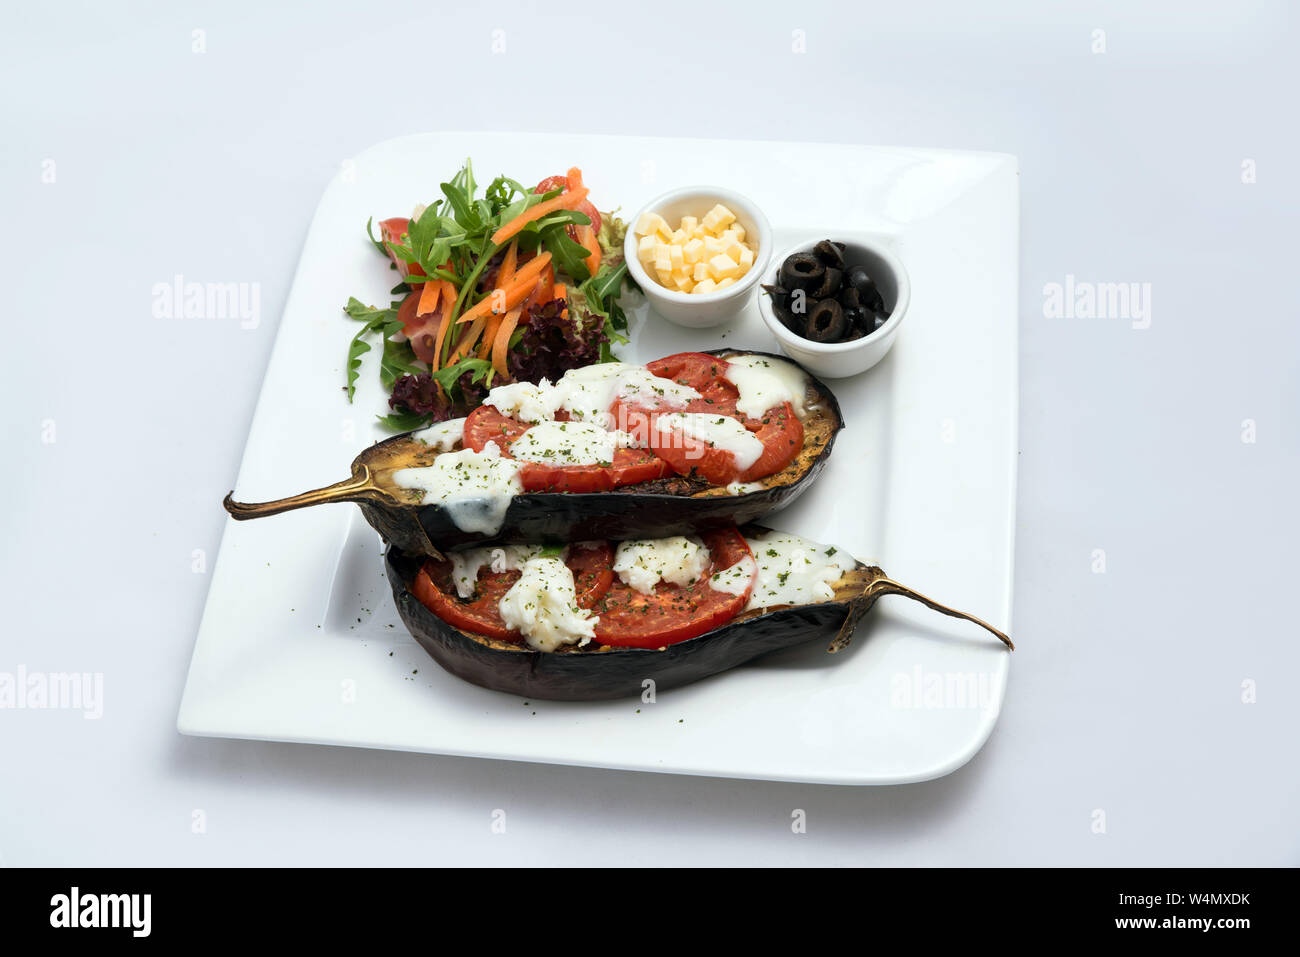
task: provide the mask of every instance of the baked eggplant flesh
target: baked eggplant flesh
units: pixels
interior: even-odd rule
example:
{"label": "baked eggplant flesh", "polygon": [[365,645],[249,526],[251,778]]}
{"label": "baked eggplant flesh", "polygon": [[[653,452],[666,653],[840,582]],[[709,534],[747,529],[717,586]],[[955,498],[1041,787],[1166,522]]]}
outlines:
{"label": "baked eggplant flesh", "polygon": [[[848,648],[857,625],[883,595],[901,595],[943,614],[972,622],[989,631],[1009,649],[1015,648],[1008,636],[975,616],[947,607],[890,578],[880,567],[858,562],[831,585],[831,600],[746,611],[702,635],[659,648],[567,645],[551,651],[537,651],[522,643],[494,638],[458,628],[432,612],[414,593],[415,580],[427,558],[390,547],[385,556],[387,577],[402,620],[421,647],[447,671],[474,685],[530,699],[555,700],[599,700],[639,696],[652,680],[656,691],[686,685],[741,665],[766,654],[817,640],[829,640],[828,654]],[[771,531],[752,524],[740,530],[747,538]]]}
{"label": "baked eggplant flesh", "polygon": [[[838,402],[824,384],[805,372],[803,444],[785,468],[752,482],[713,486],[697,477],[672,476],[598,492],[525,492],[513,494],[503,512],[488,524],[465,522],[464,517],[439,504],[422,504],[423,492],[399,485],[394,473],[431,465],[442,452],[407,433],[373,444],[353,460],[350,478],[333,485],[266,503],[241,503],[228,494],[223,504],[234,519],[247,520],[325,503],[354,502],[387,543],[408,554],[438,556],[444,551],[486,542],[511,544],[544,541],[618,540],[684,534],[756,521],[797,499],[826,465],[843,422]],[[737,350],[717,350],[705,354],[720,358],[759,357],[799,369],[787,359],[766,353]]]}

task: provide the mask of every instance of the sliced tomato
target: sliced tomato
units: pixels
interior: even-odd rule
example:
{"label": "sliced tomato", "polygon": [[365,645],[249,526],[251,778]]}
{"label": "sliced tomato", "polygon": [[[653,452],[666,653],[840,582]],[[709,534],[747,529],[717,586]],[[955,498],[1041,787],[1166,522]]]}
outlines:
{"label": "sliced tomato", "polygon": [[[411,587],[415,597],[439,618],[465,631],[509,641],[521,641],[520,633],[507,627],[501,616],[499,606],[501,600],[522,574],[517,570],[495,573],[488,565],[480,569],[475,592],[468,600],[459,598],[452,580],[452,564],[449,560],[437,561],[426,561]],[[573,573],[579,608],[592,608],[610,588],[614,578],[612,570],[613,550],[609,542],[575,543],[569,547],[565,563]]]}
{"label": "sliced tomato", "polygon": [[[582,185],[580,177],[576,183],[571,177],[563,175],[555,175],[543,179],[534,190],[535,193],[546,193],[557,189],[565,191],[578,188]],[[601,214],[590,201],[584,199],[578,204],[577,209],[587,215],[591,221],[591,226],[595,234],[599,235],[603,220]],[[571,229],[569,234],[577,241],[576,232]]]}
{"label": "sliced tomato", "polygon": [[[667,463],[650,451],[637,449],[617,449],[610,466],[550,466],[528,462],[521,470],[520,478],[525,491],[578,492],[601,492],[616,487],[662,478],[671,473]],[[504,414],[490,406],[480,406],[467,416],[463,441],[465,446],[475,451],[481,451],[489,441],[495,442],[504,455],[510,456],[509,446],[529,429],[529,425]]]}
{"label": "sliced tomato", "polygon": [[714,485],[724,485],[734,481],[752,481],[778,472],[792,461],[804,443],[803,427],[789,403],[774,407],[757,420],[738,412],[739,391],[726,377],[727,363],[722,359],[702,353],[681,353],[646,364],[651,373],[697,390],[701,397],[674,411],[722,415],[738,420],[762,442],[763,450],[758,459],[744,472],[737,468],[733,455],[673,432],[663,433],[657,427],[658,415],[668,410],[668,406],[638,407],[616,403],[613,413],[619,426],[645,442],[679,474],[688,476],[693,472]]}
{"label": "sliced tomato", "polygon": [[710,566],[693,585],[683,586],[659,582],[651,594],[644,594],[615,579],[602,599],[593,608],[600,618],[595,627],[596,640],[610,646],[657,648],[699,636],[733,619],[743,610],[752,590],[753,582],[738,596],[711,588],[711,576],[752,555],[748,545],[737,529],[731,528],[703,533],[701,537],[710,552]]}
{"label": "sliced tomato", "polygon": [[473,410],[466,419],[463,436],[463,446],[480,453],[489,441],[494,442],[503,454],[509,455],[509,445],[522,435],[529,427],[526,423],[505,415],[494,407],[483,405]]}
{"label": "sliced tomato", "polygon": [[[396,217],[384,220],[379,223],[382,241],[386,244],[391,243],[402,244],[402,238],[409,230],[409,218]],[[400,274],[404,279],[409,275],[425,276],[424,269],[418,264],[409,264],[400,258],[386,245],[390,257],[396,266]]]}
{"label": "sliced tomato", "polygon": [[450,305],[440,300],[438,305],[431,313],[418,317],[417,310],[421,290],[417,289],[404,299],[398,309],[398,318],[403,324],[403,332],[410,341],[413,351],[421,361],[432,363],[437,355],[436,339],[443,312]]}

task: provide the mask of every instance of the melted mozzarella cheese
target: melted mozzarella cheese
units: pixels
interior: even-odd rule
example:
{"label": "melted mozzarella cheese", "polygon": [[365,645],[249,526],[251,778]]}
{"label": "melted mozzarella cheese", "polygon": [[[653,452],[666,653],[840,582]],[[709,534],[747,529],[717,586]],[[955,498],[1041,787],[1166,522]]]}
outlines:
{"label": "melted mozzarella cheese", "polygon": [[661,580],[687,588],[694,584],[709,566],[710,556],[707,548],[699,538],[684,536],[675,536],[663,539],[626,541],[618,544],[612,569],[624,583],[643,594],[650,594]]}
{"label": "melted mozzarella cheese", "polygon": [[490,390],[482,404],[494,407],[503,414],[527,423],[537,423],[553,418],[554,410],[550,404],[551,384],[544,378],[540,384],[521,382],[498,386]]}
{"label": "melted mozzarella cheese", "polygon": [[785,402],[790,402],[800,420],[807,415],[806,397],[808,376],[794,364],[778,359],[755,355],[728,357],[725,376],[739,391],[737,410],[750,418],[761,418],[766,411]]}
{"label": "melted mozzarella cheese", "polygon": [[644,366],[625,363],[601,363],[569,370],[554,385],[544,379],[539,385],[520,383],[497,387],[490,392],[486,403],[523,421],[534,423],[553,418],[563,409],[574,420],[613,428],[609,412],[616,399],[638,407],[658,409],[679,409],[701,396],[696,390],[654,375]]}
{"label": "melted mozzarella cheese", "polygon": [[442,451],[449,451],[463,443],[463,436],[466,418],[457,418],[434,424],[426,428],[413,432],[411,438]]}
{"label": "melted mozzarella cheese", "polygon": [[633,407],[660,410],[683,409],[691,400],[701,398],[697,390],[653,374],[645,366],[611,361],[568,370],[554,385],[544,378],[539,384],[515,383],[494,387],[483,403],[526,423],[538,423],[553,419],[563,410],[571,420],[615,428],[609,411],[617,399]]}
{"label": "melted mozzarella cheese", "polygon": [[857,565],[855,559],[845,551],[788,534],[773,531],[749,538],[749,544],[758,566],[758,577],[746,610],[760,609],[781,605],[808,604],[829,601],[834,598],[833,583]]}
{"label": "melted mozzarella cheese", "polygon": [[452,577],[458,596],[463,599],[468,598],[474,593],[480,571],[486,564],[493,573],[499,574],[511,570],[519,570],[530,559],[542,552],[542,545],[509,545],[471,549],[448,554],[452,567]]}
{"label": "melted mozzarella cheese", "polygon": [[511,444],[510,451],[513,456],[523,461],[556,466],[579,465],[611,465],[616,449],[634,444],[633,437],[623,432],[611,432],[599,426],[580,422],[551,420],[539,423],[530,428]]}
{"label": "melted mozzarella cheese", "polygon": [[522,634],[529,647],[541,651],[552,651],[561,646],[573,644],[586,645],[594,636],[594,627],[599,619],[577,605],[575,584],[572,572],[560,559],[535,557],[525,562],[521,570],[521,576],[500,601],[499,607],[504,624]]}
{"label": "melted mozzarella cheese", "polygon": [[453,522],[461,531],[490,534],[499,531],[513,496],[523,491],[519,475],[521,462],[501,457],[499,446],[489,441],[480,453],[467,449],[440,454],[431,466],[401,469],[394,472],[391,479],[400,487],[424,492],[421,504],[437,504],[445,508]]}
{"label": "melted mozzarella cheese", "polygon": [[715,573],[710,577],[710,589],[733,595],[742,595],[755,584],[756,568],[754,558],[747,556],[728,568]]}
{"label": "melted mozzarella cheese", "polygon": [[663,434],[679,432],[683,435],[709,446],[731,452],[735,459],[737,469],[742,472],[748,469],[758,460],[764,449],[762,442],[750,432],[736,419],[726,416],[704,413],[670,413],[658,417],[657,428]]}

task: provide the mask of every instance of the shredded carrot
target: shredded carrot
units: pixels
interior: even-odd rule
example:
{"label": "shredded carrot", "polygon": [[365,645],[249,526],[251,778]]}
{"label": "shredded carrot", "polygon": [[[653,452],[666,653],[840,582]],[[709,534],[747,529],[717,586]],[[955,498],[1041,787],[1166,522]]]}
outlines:
{"label": "shredded carrot", "polygon": [[483,331],[488,317],[481,317],[476,319],[466,332],[462,335],[446,364],[449,368],[462,358],[470,354]]}
{"label": "shredded carrot", "polygon": [[510,339],[518,323],[523,310],[513,309],[505,315],[496,334],[492,350],[492,360],[493,366],[497,373],[504,377],[508,377],[507,357]]}
{"label": "shredded carrot", "polygon": [[511,285],[536,277],[551,263],[552,257],[551,252],[543,252],[518,268],[511,280]]}
{"label": "shredded carrot", "polygon": [[586,197],[589,191],[586,187],[575,190],[569,190],[552,199],[538,203],[498,229],[492,236],[492,243],[499,245],[510,239],[522,230],[526,225],[560,209],[572,209]]}
{"label": "shredded carrot", "polygon": [[502,315],[492,315],[487,318],[487,325],[483,337],[478,346],[476,357],[482,359],[487,359],[491,353],[495,340],[496,334],[503,319]]}
{"label": "shredded carrot", "polygon": [[[553,287],[553,293],[552,298],[555,300],[567,299],[567,285],[560,283],[556,283]],[[569,311],[566,304],[566,308],[562,311],[561,316],[567,318],[569,314]]]}
{"label": "shredded carrot", "polygon": [[495,289],[479,302],[464,312],[459,319],[459,323],[469,322],[483,315],[503,313],[520,304],[534,288],[538,274],[550,264],[551,256],[550,252],[545,252],[530,261],[518,270],[508,287]]}
{"label": "shredded carrot", "polygon": [[575,190],[583,187],[583,179],[582,172],[578,167],[573,167],[568,170],[566,178],[569,190]]}
{"label": "shredded carrot", "polygon": [[518,258],[518,240],[514,239],[507,249],[497,277],[496,284],[498,288],[508,285],[515,276]]}
{"label": "shredded carrot", "polygon": [[579,243],[587,249],[590,255],[586,257],[585,262],[591,276],[595,276],[599,268],[602,256],[601,248],[593,227],[589,226],[579,226],[577,230],[577,236]]}
{"label": "shredded carrot", "polygon": [[416,312],[418,316],[428,315],[436,309],[443,280],[430,279],[423,283]]}
{"label": "shredded carrot", "polygon": [[442,367],[440,361],[445,351],[445,342],[451,327],[450,319],[451,315],[451,302],[447,301],[442,312],[434,342],[434,355],[431,364],[431,371],[436,371]]}

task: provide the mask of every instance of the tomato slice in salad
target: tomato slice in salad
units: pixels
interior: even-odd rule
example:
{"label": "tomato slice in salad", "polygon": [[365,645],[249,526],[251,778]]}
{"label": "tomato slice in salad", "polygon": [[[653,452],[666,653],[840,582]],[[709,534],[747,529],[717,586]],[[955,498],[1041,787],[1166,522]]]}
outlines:
{"label": "tomato slice in salad", "polygon": [[[617,449],[610,466],[591,465],[557,466],[529,463],[521,468],[520,479],[526,492],[601,492],[616,487],[654,480],[670,474],[671,470],[666,462],[646,449]],[[480,406],[467,417],[464,429],[463,445],[480,453],[489,441],[494,442],[506,457],[510,457],[509,446],[529,429],[529,425],[504,414],[492,406]]]}
{"label": "tomato slice in salad", "polygon": [[[534,190],[535,193],[546,193],[557,189],[566,190],[579,188],[582,184],[580,174],[575,183],[572,177],[564,175],[555,175],[543,179]],[[593,231],[599,234],[603,221],[601,214],[590,201],[584,199],[578,204],[577,209],[584,213],[590,218]]]}
{"label": "tomato slice in salad", "polygon": [[746,588],[738,595],[714,589],[711,584],[711,575],[729,568],[753,553],[738,530],[730,528],[703,533],[701,537],[709,551],[711,561],[704,574],[688,587],[659,581],[651,594],[644,594],[615,579],[604,595],[591,609],[600,617],[595,627],[596,640],[605,645],[625,647],[658,648],[702,635],[736,617],[745,607],[753,587],[753,576]]}
{"label": "tomato slice in salad", "polygon": [[403,332],[410,341],[413,351],[421,361],[432,363],[437,357],[437,335],[444,311],[451,306],[440,299],[437,307],[431,312],[423,316],[416,315],[421,292],[418,288],[404,299],[399,306],[397,317],[403,324]]}
{"label": "tomato slice in salad", "polygon": [[[480,570],[474,594],[468,599],[459,598],[452,577],[452,563],[448,560],[438,561],[428,560],[418,573],[412,587],[414,596],[439,618],[462,630],[507,641],[520,641],[522,635],[506,626],[499,609],[500,601],[522,575],[518,569],[496,573],[487,564]],[[612,570],[613,550],[609,542],[590,542],[571,545],[564,562],[573,573],[579,608],[592,608],[609,589],[614,579]]]}
{"label": "tomato slice in salad", "polygon": [[[402,243],[402,236],[408,232],[410,219],[403,217],[395,217],[380,221],[379,225],[382,241],[386,243]],[[389,246],[385,245],[386,250],[396,266],[403,279],[410,275],[424,276],[425,272],[418,263],[407,263],[396,255]]]}

